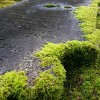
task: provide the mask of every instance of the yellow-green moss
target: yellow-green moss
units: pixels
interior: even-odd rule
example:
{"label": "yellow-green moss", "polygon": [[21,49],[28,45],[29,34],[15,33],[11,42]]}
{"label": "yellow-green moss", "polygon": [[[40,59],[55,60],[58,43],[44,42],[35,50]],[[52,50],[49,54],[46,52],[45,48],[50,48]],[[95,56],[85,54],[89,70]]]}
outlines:
{"label": "yellow-green moss", "polygon": [[[34,87],[37,87],[34,89],[38,90],[38,94],[37,94],[39,98],[38,98],[36,99],[42,98],[39,100],[50,100],[49,98],[53,99],[54,100],[62,100],[62,96],[60,95],[64,94],[64,88],[63,84],[66,77],[66,81],[67,81],[65,85],[66,85],[67,95],[67,99],[71,99],[74,100],[74,97],[71,97],[77,94],[73,93],[75,92],[70,93],[72,90],[78,86],[78,81],[80,78],[80,74],[84,73],[83,66],[90,68],[89,64],[93,64],[92,62],[96,61],[97,58],[98,60],[98,53],[99,51],[97,47],[96,47],[92,44],[88,42],[85,41],[81,42],[76,40],[74,41],[69,41],[66,43],[58,43],[60,44],[49,43],[44,46],[41,51],[36,53],[36,56],[40,58],[41,59],[41,63],[42,67],[46,67],[50,66],[52,67],[48,70],[41,73],[37,79],[36,77],[36,83]],[[51,93],[45,95],[44,95],[48,89],[49,90],[50,88]],[[53,77],[52,78],[50,81],[49,79],[49,75]],[[45,80],[44,78],[46,77],[46,82],[43,81]],[[57,91],[59,92],[55,92],[55,88]],[[51,91],[54,91],[54,95],[52,94],[53,92]],[[42,95],[42,96],[40,95],[40,98],[39,95],[39,94],[43,94]],[[75,96],[75,100],[77,99],[76,96]],[[40,84],[37,86],[38,82]],[[39,87],[41,87],[41,88],[39,91]],[[42,91],[41,91],[43,88],[44,92]],[[66,95],[64,99],[64,100],[66,99]],[[66,70],[66,75],[65,72],[65,68]],[[77,92],[78,92],[78,90],[74,91]],[[70,83],[71,87],[69,85]],[[41,75],[43,74],[44,76]],[[51,84],[53,85],[48,85]],[[48,86],[47,88],[45,87]],[[48,83],[47,81],[48,79]],[[84,100],[83,98],[82,100]],[[52,87],[54,88],[51,88]],[[82,95],[83,97],[83,94]],[[42,99],[43,98],[45,99]]]}
{"label": "yellow-green moss", "polygon": [[22,1],[20,0],[0,0],[0,8],[3,8],[11,5],[19,1]]}
{"label": "yellow-green moss", "polygon": [[100,0],[92,0],[92,2],[89,6],[85,6],[79,7],[80,8],[76,9],[75,14],[76,14],[76,18],[77,18],[81,21],[80,25],[82,29],[82,30],[84,33],[84,35],[88,40],[89,41],[94,44],[95,43],[99,48],[100,46],[100,37],[99,39],[100,35],[100,30],[98,29],[96,29],[97,18],[98,8],[98,1]]}
{"label": "yellow-green moss", "polygon": [[[96,64],[91,66],[92,67],[84,67],[78,75],[79,79],[78,77],[75,82],[77,83],[73,88],[72,86],[70,90],[67,94],[67,99],[78,100],[76,99],[83,100],[99,100],[100,98],[100,30],[98,29],[97,28],[97,21],[98,5],[98,1],[100,0],[92,0],[92,3],[88,6],[83,6],[78,8],[75,12],[76,16],[80,21],[81,22],[80,25],[81,28],[84,33],[84,35],[89,42],[93,44],[97,47],[99,48],[99,52],[98,59]],[[74,77],[72,82],[74,82],[75,78],[74,80],[75,77]]]}
{"label": "yellow-green moss", "polygon": [[21,71],[20,72],[12,71],[10,72],[8,72],[3,75],[0,75],[0,100],[14,100],[18,99],[19,94],[20,96],[21,91],[22,91],[26,88],[27,84],[27,77],[25,76],[25,72]]}

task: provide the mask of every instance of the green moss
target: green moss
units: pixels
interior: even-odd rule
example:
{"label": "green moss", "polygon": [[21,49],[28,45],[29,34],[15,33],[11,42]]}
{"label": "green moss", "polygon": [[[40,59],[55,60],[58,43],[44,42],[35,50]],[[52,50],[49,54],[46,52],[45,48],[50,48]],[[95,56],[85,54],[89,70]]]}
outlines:
{"label": "green moss", "polygon": [[60,6],[52,3],[48,3],[43,6],[44,7],[50,8],[55,7],[60,7]]}
{"label": "green moss", "polygon": [[11,71],[13,72],[8,72],[5,74],[0,76],[0,100],[14,100],[18,99],[19,96],[21,92],[22,91],[26,88],[27,84],[27,77],[26,77],[24,72],[20,71],[21,72]]}
{"label": "green moss", "polygon": [[[68,42],[64,44],[64,43],[55,44],[53,43],[49,43],[44,46],[41,51],[36,53],[36,56],[40,58],[42,62],[41,63],[42,67],[46,67],[51,66],[51,70],[50,68],[49,71],[48,71],[50,75],[53,75],[51,84],[55,84],[54,85],[53,89],[54,88],[58,86],[61,87],[57,90],[58,92],[59,93],[54,92],[56,97],[57,96],[58,96],[58,100],[60,100],[61,94],[63,94],[64,88],[63,90],[64,86],[62,85],[64,82],[66,77],[66,79],[67,83],[65,85],[67,93],[68,98],[72,99],[71,98],[70,95],[74,95],[74,93],[70,94],[70,91],[68,90],[72,90],[72,89],[77,87],[77,85],[80,80],[80,73],[81,75],[83,71],[84,73],[84,66],[90,68],[89,66],[92,64],[93,66],[93,62],[96,62],[97,57],[98,59],[98,54],[99,50],[92,44],[88,42],[84,41],[85,42],[75,41],[68,41]],[[52,93],[46,97],[44,97],[44,95],[40,96],[43,98],[43,97],[46,98],[42,100],[44,100],[48,97],[51,98],[53,92],[50,92]],[[46,82],[46,84],[42,82],[40,82],[40,84],[43,83],[43,88],[45,84],[46,85],[50,83],[51,82]],[[40,79],[44,77],[39,77],[37,78],[41,81],[45,80],[44,79]],[[49,77],[48,74],[46,75],[45,71],[43,72],[46,77]],[[41,94],[45,94],[46,92],[42,92],[44,93],[39,93]],[[65,73],[65,68],[67,72],[66,71],[66,76]],[[53,98],[51,99],[55,100],[57,99]],[[49,80],[49,78],[45,79],[47,80]],[[46,86],[44,89],[46,91]],[[38,80],[37,82],[39,83]],[[70,87],[71,84],[71,89]],[[50,88],[52,87],[47,87]],[[48,86],[50,86],[49,84]],[[95,66],[95,63],[94,64]],[[39,89],[39,86],[38,87]],[[51,90],[52,91],[52,88]],[[60,92],[61,91],[63,92]],[[60,95],[57,95],[58,94]]]}
{"label": "green moss", "polygon": [[19,1],[22,1],[20,0],[0,0],[0,8],[6,7],[11,5]]}
{"label": "green moss", "polygon": [[[61,96],[64,91],[64,85],[65,75],[63,67],[62,68],[59,64],[59,66],[54,66],[56,67],[48,71],[43,72],[39,75],[40,76],[36,78],[35,81],[34,92],[35,90],[35,96],[32,98],[35,98],[37,100],[51,100],[49,99],[54,100],[60,100],[61,98]],[[59,71],[56,70],[59,68]]]}
{"label": "green moss", "polygon": [[[98,38],[100,35],[100,31],[99,33],[100,30],[96,29],[97,25],[96,27],[97,23],[97,19],[98,7],[98,0],[92,0],[92,4],[91,4],[88,6],[84,6],[80,7],[75,11],[76,17],[80,20],[81,20],[80,26],[81,26],[83,33],[84,31],[84,35],[90,42],[91,40],[91,43],[97,43],[95,44],[99,46],[100,44],[100,42],[97,41],[100,41],[100,40],[97,40],[100,38]],[[95,39],[93,39],[94,33],[96,35],[95,38]],[[93,41],[95,40],[95,42]]]}
{"label": "green moss", "polygon": [[[42,67],[50,67],[48,66],[52,67],[48,70],[43,72],[38,76],[40,77],[37,77],[35,81],[35,85],[34,87],[35,91],[37,90],[39,94],[35,95],[37,96],[36,99],[41,100],[50,100],[48,99],[55,100],[60,100],[62,97],[63,92],[64,94],[64,83],[66,76],[66,72],[62,64],[61,65],[61,61],[59,59],[63,54],[65,52],[61,52],[63,51],[65,47],[64,44],[60,43],[62,44],[57,44],[49,43],[45,45],[40,52],[37,52],[36,55],[37,56],[41,59],[42,62],[41,63]],[[41,91],[42,90],[44,91]]]}
{"label": "green moss", "polygon": [[82,6],[84,7],[80,7],[76,10],[75,14],[76,12],[76,16],[80,21],[81,19],[81,23],[80,26],[82,27],[82,31],[86,34],[90,34],[91,33],[95,30],[96,26],[96,22],[97,8],[95,7],[90,7]]}
{"label": "green moss", "polygon": [[[77,81],[76,85],[72,88],[70,90],[70,96],[67,96],[67,98],[74,100],[76,100],[78,98],[80,100],[99,100],[100,98],[100,68],[92,67],[88,68],[83,68],[80,74],[78,75],[79,77],[77,80]],[[75,79],[75,77],[72,78]]]}
{"label": "green moss", "polygon": [[[95,49],[97,48],[90,43],[86,42],[72,41],[70,41],[64,44],[60,43],[61,44],[57,44],[49,43],[44,46],[40,52],[36,53],[37,56],[42,60],[42,64],[40,65],[46,66],[50,66],[50,64],[55,64],[57,60],[58,57],[58,61],[59,59],[62,64],[62,62],[67,64],[65,65],[68,66],[74,66],[72,67],[78,66],[76,67],[82,66],[86,66],[88,65],[97,58],[98,54],[98,50]],[[76,63],[78,62],[79,59],[80,61],[80,63]]]}
{"label": "green moss", "polygon": [[[84,33],[84,35],[89,42],[94,44],[95,46],[99,48],[99,53],[97,63],[91,65],[91,67],[84,67],[80,70],[74,70],[73,73],[75,75],[72,75],[72,69],[71,72],[69,75],[72,77],[70,77],[68,82],[66,83],[69,84],[71,88],[70,89],[69,87],[70,91],[67,91],[67,99],[75,100],[79,99],[80,100],[99,100],[100,98],[100,60],[99,62],[100,58],[100,30],[96,28],[99,28],[99,26],[97,27],[98,4],[98,0],[92,0],[92,4],[91,4],[87,7],[88,6],[79,7],[76,11],[75,13],[77,18],[81,21],[80,25],[82,29],[82,30]],[[99,23],[99,20],[98,21]]]}

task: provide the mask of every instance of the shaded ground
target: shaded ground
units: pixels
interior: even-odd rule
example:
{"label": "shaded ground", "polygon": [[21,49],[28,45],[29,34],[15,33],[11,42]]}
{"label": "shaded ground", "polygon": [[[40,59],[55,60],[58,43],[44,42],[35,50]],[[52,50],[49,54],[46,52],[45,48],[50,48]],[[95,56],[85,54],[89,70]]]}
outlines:
{"label": "shaded ground", "polygon": [[[47,41],[56,43],[68,41],[66,40],[72,40],[76,39],[79,40],[83,40],[82,35],[82,33],[79,27],[78,28],[78,23],[79,21],[75,19],[73,13],[72,15],[72,10],[76,7],[80,5],[87,5],[89,2],[89,0],[47,0],[49,1],[45,0],[33,0],[25,1],[27,0],[23,1],[11,7],[0,9],[0,74],[1,74],[7,71],[18,68],[19,65],[20,63],[21,69],[26,69],[27,71],[26,67],[31,67],[31,73],[33,68],[35,72],[33,76],[37,76],[36,70],[39,69],[37,62],[37,58],[27,57],[29,55],[33,52],[37,50]],[[48,2],[56,3],[58,3],[62,5],[71,5],[72,7],[72,9],[71,10],[61,9],[50,9],[45,8],[45,9],[40,6],[41,5]],[[29,65],[27,65],[28,63],[29,61]]]}

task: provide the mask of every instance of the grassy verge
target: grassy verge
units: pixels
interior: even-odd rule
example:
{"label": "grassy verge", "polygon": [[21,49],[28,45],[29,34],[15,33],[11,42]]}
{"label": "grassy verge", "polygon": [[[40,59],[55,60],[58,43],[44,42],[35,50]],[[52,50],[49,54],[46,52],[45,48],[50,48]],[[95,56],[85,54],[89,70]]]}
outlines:
{"label": "grassy verge", "polygon": [[3,8],[11,5],[19,1],[22,1],[20,0],[0,0],[0,8]]}

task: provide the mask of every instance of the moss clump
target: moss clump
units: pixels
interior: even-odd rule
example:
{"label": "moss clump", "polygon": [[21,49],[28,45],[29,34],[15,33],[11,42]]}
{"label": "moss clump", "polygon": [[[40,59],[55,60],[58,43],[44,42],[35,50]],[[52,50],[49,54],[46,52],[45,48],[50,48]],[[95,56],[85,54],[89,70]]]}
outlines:
{"label": "moss clump", "polygon": [[0,8],[6,7],[11,5],[19,1],[22,1],[20,0],[0,0]]}
{"label": "moss clump", "polygon": [[49,99],[56,100],[60,100],[62,97],[63,92],[64,94],[64,87],[65,75],[65,71],[62,65],[58,64],[60,65],[54,65],[54,68],[51,69],[47,71],[42,72],[39,76],[39,77],[36,78],[35,83],[33,89],[34,87],[35,96],[33,93],[33,98],[36,100],[51,100]]}
{"label": "moss clump", "polygon": [[8,72],[5,74],[0,76],[0,100],[18,100],[18,98],[23,90],[26,88],[27,84],[27,77],[26,77],[24,72],[20,71],[21,72],[11,71],[13,72]]}
{"label": "moss clump", "polygon": [[[40,63],[44,66],[51,66],[48,64],[55,63],[57,61],[56,56],[60,61],[60,62],[64,63],[64,66],[66,62],[66,66],[78,67],[81,66],[89,66],[92,62],[96,62],[95,61],[98,56],[98,51],[91,43],[85,42],[81,42],[74,40],[76,41],[70,41],[64,44],[60,43],[62,44],[57,44],[49,43],[46,45],[44,47],[41,52],[36,53],[37,57],[38,55],[41,60],[42,58],[42,63]],[[79,61],[81,62],[78,62]]]}
{"label": "moss clump", "polygon": [[[63,85],[65,74],[64,75],[64,71],[65,73],[64,68],[66,69],[66,81],[65,85],[67,94],[67,99],[72,99],[74,95],[73,89],[79,87],[77,86],[81,84],[81,78],[80,76],[83,72],[84,74],[84,69],[90,68],[90,65],[95,65],[97,58],[98,60],[98,55],[99,51],[97,47],[96,47],[92,44],[88,42],[84,41],[86,42],[74,41],[68,41],[67,43],[63,44],[64,43],[57,44],[49,43],[44,46],[41,51],[36,53],[36,55],[40,58],[42,62],[41,63],[42,67],[54,66],[49,70],[53,70],[49,72],[54,74],[53,75],[56,75],[54,76],[53,76],[55,80],[55,76],[58,80],[58,81],[62,80],[61,84],[62,83]],[[59,86],[63,87],[60,83]],[[85,99],[85,96],[83,94],[81,95],[84,96]],[[62,90],[60,87],[58,91],[61,89]],[[60,95],[58,97],[62,95],[60,93]],[[77,99],[75,96],[75,100]],[[89,75],[88,73],[85,74]],[[53,98],[54,100],[56,99],[54,98]],[[94,85],[93,87],[95,88]],[[79,91],[74,91],[77,92]],[[60,100],[59,98],[58,100]],[[91,82],[91,79],[90,80]]]}
{"label": "moss clump", "polygon": [[43,7],[51,8],[54,7],[60,7],[60,6],[55,4],[49,3],[45,4]]}
{"label": "moss clump", "polygon": [[96,47],[92,45],[92,44],[85,41],[86,42],[73,41],[69,41],[71,42],[67,42],[66,46],[67,46],[65,50],[65,52],[62,59],[62,62],[65,67],[66,70],[71,69],[78,68],[79,70],[82,66],[86,66],[87,67],[91,65],[95,62],[96,62],[96,60],[98,57],[99,50],[97,49],[96,48]]}
{"label": "moss clump", "polygon": [[64,8],[69,9],[73,8],[70,6],[64,6]]}

